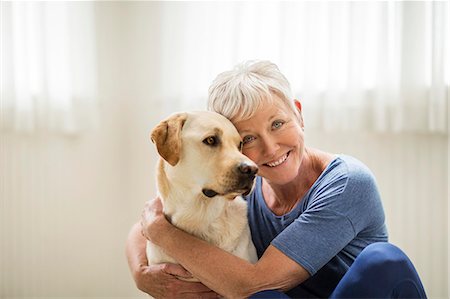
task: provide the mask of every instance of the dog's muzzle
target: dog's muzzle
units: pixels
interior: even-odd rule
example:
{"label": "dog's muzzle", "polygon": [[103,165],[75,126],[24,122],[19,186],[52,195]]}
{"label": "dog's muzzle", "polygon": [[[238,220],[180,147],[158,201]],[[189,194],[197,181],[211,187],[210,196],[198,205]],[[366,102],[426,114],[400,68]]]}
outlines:
{"label": "dog's muzzle", "polygon": [[258,172],[258,168],[255,164],[246,162],[240,162],[236,167],[233,173],[233,177],[235,177],[235,183],[230,184],[230,190],[225,190],[222,194],[214,190],[207,188],[202,189],[202,194],[209,198],[212,198],[218,195],[224,196],[228,194],[239,193],[243,195],[248,195],[251,191],[256,174]]}

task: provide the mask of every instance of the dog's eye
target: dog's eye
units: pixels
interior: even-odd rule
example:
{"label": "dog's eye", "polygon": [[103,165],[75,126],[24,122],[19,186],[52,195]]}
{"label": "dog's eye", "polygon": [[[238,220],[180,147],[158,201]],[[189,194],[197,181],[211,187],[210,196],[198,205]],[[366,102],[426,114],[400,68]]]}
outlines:
{"label": "dog's eye", "polygon": [[214,146],[218,145],[218,138],[215,136],[210,136],[206,138],[203,140],[203,144],[204,142],[205,144],[210,146]]}
{"label": "dog's eye", "polygon": [[239,151],[242,152],[243,146],[243,142],[241,141],[238,146]]}

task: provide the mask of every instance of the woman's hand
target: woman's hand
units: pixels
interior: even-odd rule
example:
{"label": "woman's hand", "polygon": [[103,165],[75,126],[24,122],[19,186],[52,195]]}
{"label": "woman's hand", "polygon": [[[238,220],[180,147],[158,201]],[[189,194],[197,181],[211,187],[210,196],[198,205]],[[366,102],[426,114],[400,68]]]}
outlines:
{"label": "woman's hand", "polygon": [[162,264],[147,266],[143,266],[133,274],[138,289],[156,298],[203,298],[207,299],[212,298],[219,298],[218,294],[212,291],[201,283],[197,282],[187,282],[179,279],[176,277],[188,278],[192,278],[191,274],[181,266],[176,264],[165,263],[167,264]]}
{"label": "woman's hand", "polygon": [[167,263],[166,264],[148,265],[148,261],[146,255],[146,238],[143,236],[145,232],[158,229],[154,224],[159,221],[171,225],[165,218],[162,212],[162,205],[160,199],[157,198],[146,204],[142,217],[141,223],[137,223],[132,227],[127,240],[126,249],[126,253],[131,273],[138,289],[156,298],[219,298],[217,294],[201,283],[197,282],[189,282],[181,280],[180,278],[192,278],[192,275],[180,265]]}
{"label": "woman's hand", "polygon": [[171,225],[167,220],[163,212],[163,208],[161,200],[158,196],[154,199],[146,202],[141,216],[141,232],[144,237],[149,240],[155,243],[155,236],[163,230]]}

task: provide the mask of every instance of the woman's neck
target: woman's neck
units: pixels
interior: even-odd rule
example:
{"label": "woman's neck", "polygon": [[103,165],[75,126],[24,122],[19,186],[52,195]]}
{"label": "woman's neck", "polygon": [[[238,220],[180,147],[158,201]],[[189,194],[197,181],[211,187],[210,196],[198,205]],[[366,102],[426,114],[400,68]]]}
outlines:
{"label": "woman's neck", "polygon": [[302,199],[333,158],[332,154],[327,153],[317,150],[307,148],[305,152],[298,174],[295,179],[288,183],[281,185],[275,184],[263,178],[262,189],[267,206],[277,215],[283,215],[291,211]]}

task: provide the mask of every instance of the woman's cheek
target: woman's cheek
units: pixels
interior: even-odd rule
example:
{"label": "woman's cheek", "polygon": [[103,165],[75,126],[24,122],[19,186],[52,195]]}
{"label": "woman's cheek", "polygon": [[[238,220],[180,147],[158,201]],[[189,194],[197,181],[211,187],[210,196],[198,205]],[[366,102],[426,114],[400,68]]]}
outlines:
{"label": "woman's cheek", "polygon": [[242,153],[246,156],[251,160],[257,164],[258,164],[258,156],[257,150],[253,149],[243,149]]}

